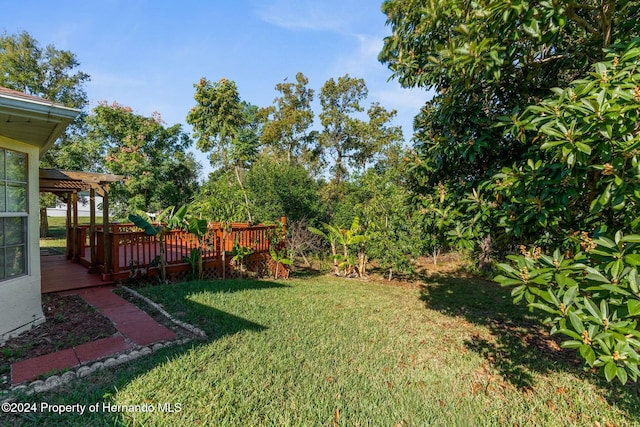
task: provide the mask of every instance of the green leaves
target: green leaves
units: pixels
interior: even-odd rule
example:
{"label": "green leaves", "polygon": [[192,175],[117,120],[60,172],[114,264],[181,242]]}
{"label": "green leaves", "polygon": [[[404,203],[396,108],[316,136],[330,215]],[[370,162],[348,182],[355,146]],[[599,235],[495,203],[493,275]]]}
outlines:
{"label": "green leaves", "polygon": [[279,264],[288,265],[293,265],[293,260],[286,257],[286,249],[282,248],[280,251],[276,251],[271,245],[269,249],[271,257],[276,264],[275,269],[275,278],[278,279]]}
{"label": "green leaves", "polygon": [[150,236],[154,236],[158,234],[162,231],[162,227],[157,228],[152,224],[140,215],[130,214],[127,218],[138,227],[142,229],[145,234]]}
{"label": "green leaves", "polygon": [[[638,49],[640,38],[625,45],[614,46],[608,52],[606,60],[593,65],[590,74],[562,88],[555,88],[552,95],[532,105],[516,116],[504,122],[506,135],[516,135],[531,147],[520,161],[494,175],[494,183],[501,200],[498,213],[501,217],[500,223],[510,235],[531,241],[545,231],[565,239],[569,229],[592,229],[605,225],[610,228],[640,232],[640,183],[637,124],[640,119],[640,70],[634,60],[620,61],[625,57],[636,57],[625,53]],[[610,267],[623,272],[619,265]]]}
{"label": "green leaves", "polygon": [[[352,253],[354,247],[359,247],[365,244],[368,240],[370,236],[360,226],[360,218],[355,216],[349,229],[341,229],[336,226],[324,223],[323,228],[327,231],[325,232],[313,227],[308,228],[312,233],[317,234],[329,241],[331,245],[335,273],[347,276],[353,273],[356,258]],[[337,252],[337,245],[342,246],[342,253]],[[362,273],[358,272],[358,275]]]}
{"label": "green leaves", "polygon": [[234,81],[223,78],[216,82],[211,82],[203,77],[198,83],[194,84],[195,91],[194,98],[196,105],[191,109],[186,118],[187,123],[192,126],[197,148],[206,153],[210,153],[210,160],[213,166],[221,166],[228,171],[233,167],[242,166],[253,161],[257,155],[259,141],[257,129],[259,128],[261,119],[258,115],[258,108],[246,102],[241,100],[236,83]]}
{"label": "green leaves", "polygon": [[640,345],[637,321],[640,317],[640,297],[637,266],[640,261],[640,235],[626,235],[618,231],[614,236],[600,236],[594,239],[583,235],[582,240],[589,252],[576,254],[572,259],[564,259],[557,250],[552,258],[535,250],[522,249],[523,255],[509,257],[512,262],[497,265],[503,273],[493,279],[503,286],[514,286],[512,296],[515,302],[525,300],[530,308],[543,311],[551,315],[546,320],[552,327],[552,332],[567,337],[562,343],[562,348],[577,349],[585,362],[585,367],[600,367],[605,378],[609,381],[617,378],[623,384],[629,379],[636,381],[640,373],[638,369]]}

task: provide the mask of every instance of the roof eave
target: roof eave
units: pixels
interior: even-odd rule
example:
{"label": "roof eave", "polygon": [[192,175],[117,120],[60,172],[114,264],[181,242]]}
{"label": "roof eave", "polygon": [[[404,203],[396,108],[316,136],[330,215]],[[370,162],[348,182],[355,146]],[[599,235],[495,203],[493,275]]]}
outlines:
{"label": "roof eave", "polygon": [[80,114],[80,110],[68,107],[46,100],[26,99],[4,93],[0,93],[0,109],[10,110],[19,112],[19,115],[27,115],[33,119],[51,122],[55,122],[56,124],[52,131],[40,147],[41,158],[44,154],[64,132],[68,125]]}

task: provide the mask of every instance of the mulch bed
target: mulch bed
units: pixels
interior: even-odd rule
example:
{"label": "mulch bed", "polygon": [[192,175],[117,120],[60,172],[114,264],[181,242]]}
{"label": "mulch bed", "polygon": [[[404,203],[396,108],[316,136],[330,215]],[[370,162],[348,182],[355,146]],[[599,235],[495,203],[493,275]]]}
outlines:
{"label": "mulch bed", "polygon": [[42,295],[42,307],[47,322],[6,341],[0,348],[0,374],[3,378],[2,386],[6,386],[4,377],[8,376],[12,363],[30,358],[44,355],[111,336],[118,331],[111,321],[77,295],[62,296],[54,293]]}

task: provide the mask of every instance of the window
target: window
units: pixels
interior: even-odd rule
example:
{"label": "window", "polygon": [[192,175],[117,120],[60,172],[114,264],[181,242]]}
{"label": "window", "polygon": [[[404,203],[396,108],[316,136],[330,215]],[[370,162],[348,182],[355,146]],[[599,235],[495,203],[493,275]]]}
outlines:
{"label": "window", "polygon": [[27,205],[28,201],[27,192],[27,154],[0,148],[0,281],[27,274],[27,230],[28,218]]}

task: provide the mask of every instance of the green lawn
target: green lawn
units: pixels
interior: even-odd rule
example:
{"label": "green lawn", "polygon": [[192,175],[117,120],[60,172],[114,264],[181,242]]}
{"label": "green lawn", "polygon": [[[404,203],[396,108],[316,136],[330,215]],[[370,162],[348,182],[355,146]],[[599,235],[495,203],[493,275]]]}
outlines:
{"label": "green lawn", "polygon": [[[123,425],[321,426],[530,425],[631,425],[640,423],[639,386],[611,385],[583,372],[568,353],[559,351],[553,342],[533,332],[539,320],[510,302],[508,291],[479,280],[444,277],[430,280],[425,287],[407,288],[320,276],[286,281],[230,281],[194,282],[145,288],[139,291],[158,302],[177,317],[205,329],[210,340],[164,350],[137,362],[76,382],[66,389],[33,397],[20,397],[21,402],[76,404],[155,405],[155,412],[112,413],[101,410],[94,414],[77,415],[32,414],[4,420],[11,425]],[[180,404],[180,412],[159,412],[157,404]]]}
{"label": "green lawn", "polygon": [[[62,254],[64,254],[66,250],[66,217],[48,217],[49,231],[49,237],[44,238],[40,238],[40,248],[49,248],[57,251]],[[90,217],[79,217],[78,221],[80,225],[88,225],[90,221]]]}

